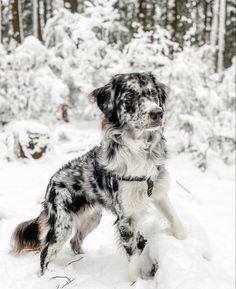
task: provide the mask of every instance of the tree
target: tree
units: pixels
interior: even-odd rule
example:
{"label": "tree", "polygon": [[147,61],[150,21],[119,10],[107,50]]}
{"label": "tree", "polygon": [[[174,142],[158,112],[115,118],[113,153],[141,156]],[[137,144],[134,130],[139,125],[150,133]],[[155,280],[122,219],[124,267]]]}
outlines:
{"label": "tree", "polygon": [[147,31],[147,1],[145,0],[139,0],[139,4],[138,17],[139,22],[141,25],[144,31]]}
{"label": "tree", "polygon": [[236,40],[235,42],[236,36],[236,2],[233,0],[227,0],[226,3],[226,19],[225,36],[225,40],[224,59],[224,66],[227,68],[232,65],[232,59],[234,58],[236,49]]}
{"label": "tree", "polygon": [[2,43],[2,4],[1,0],[0,1],[0,43]]}
{"label": "tree", "polygon": [[33,0],[33,32],[34,36],[40,40],[42,40],[41,24],[40,9],[40,1],[38,0]]}
{"label": "tree", "polygon": [[225,44],[225,24],[226,4],[225,0],[220,0],[220,6],[219,23],[219,49],[218,64],[217,69],[218,67],[218,72],[222,72],[224,64],[224,60],[223,56]]}
{"label": "tree", "polygon": [[19,16],[20,18],[19,8],[21,7],[20,2],[20,0],[13,0],[12,4],[11,2],[12,12],[12,18],[13,32],[14,32],[13,36],[17,43],[21,43],[22,41],[22,36],[21,31],[22,33],[22,28],[20,26],[21,22]]}
{"label": "tree", "polygon": [[176,36],[177,26],[177,9],[176,0],[168,0],[168,12],[167,17],[168,19],[167,24],[168,22],[167,26],[170,32],[172,41],[176,42],[175,41],[177,40]]}
{"label": "tree", "polygon": [[78,1],[76,0],[64,0],[64,7],[68,9],[73,13],[77,12],[78,10]]}
{"label": "tree", "polygon": [[44,18],[44,26],[47,22],[49,18],[50,19],[52,16],[52,2],[49,0],[43,0],[43,4]]}
{"label": "tree", "polygon": [[219,7],[219,0],[214,0],[213,15],[212,28],[211,33],[211,37],[210,41],[212,46],[215,47],[217,45],[218,29]]}
{"label": "tree", "polygon": [[43,2],[40,0],[38,0],[37,11],[38,29],[38,38],[41,42],[42,40],[42,32],[43,22],[43,18],[40,11],[41,11],[41,6],[43,9]]}
{"label": "tree", "polygon": [[203,2],[204,8],[204,35],[205,43],[211,44],[210,43],[211,28],[212,24],[212,5],[213,1],[211,0],[207,0]]}

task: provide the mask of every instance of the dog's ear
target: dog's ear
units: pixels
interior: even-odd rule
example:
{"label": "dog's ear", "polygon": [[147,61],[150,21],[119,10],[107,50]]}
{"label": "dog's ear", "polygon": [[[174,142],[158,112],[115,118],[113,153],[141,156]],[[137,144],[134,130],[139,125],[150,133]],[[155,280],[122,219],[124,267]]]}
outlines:
{"label": "dog's ear", "polygon": [[167,86],[162,83],[158,83],[158,90],[160,99],[160,103],[163,108],[165,108],[166,101],[168,94],[169,90]]}
{"label": "dog's ear", "polygon": [[112,94],[112,85],[113,84],[109,83],[108,84],[102,87],[96,89],[90,93],[90,98],[91,98],[96,101],[99,108],[104,114],[108,119],[113,115],[114,109],[114,102]]}
{"label": "dog's ear", "polygon": [[155,86],[157,91],[158,91],[159,98],[161,107],[165,108],[165,105],[169,90],[167,86],[162,83],[161,83],[157,81],[155,76],[151,73],[150,74],[150,75]]}

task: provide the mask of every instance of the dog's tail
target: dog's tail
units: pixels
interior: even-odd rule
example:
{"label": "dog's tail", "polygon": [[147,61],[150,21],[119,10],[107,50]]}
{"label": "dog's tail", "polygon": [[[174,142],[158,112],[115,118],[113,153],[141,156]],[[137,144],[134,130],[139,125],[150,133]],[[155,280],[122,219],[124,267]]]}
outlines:
{"label": "dog's tail", "polygon": [[43,245],[42,239],[42,235],[46,229],[48,217],[48,212],[47,208],[44,208],[44,209],[37,218],[26,221],[19,224],[15,229],[12,235],[11,240],[12,251],[17,254],[23,251],[37,251],[41,249]]}

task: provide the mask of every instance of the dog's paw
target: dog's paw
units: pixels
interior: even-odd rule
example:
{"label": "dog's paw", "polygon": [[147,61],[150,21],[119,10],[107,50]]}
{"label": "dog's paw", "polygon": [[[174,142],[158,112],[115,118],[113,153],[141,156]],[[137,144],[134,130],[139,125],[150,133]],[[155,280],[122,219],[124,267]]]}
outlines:
{"label": "dog's paw", "polygon": [[155,275],[158,270],[159,267],[158,262],[156,262],[149,265],[151,266],[147,269],[146,267],[145,271],[143,268],[141,271],[141,275],[142,279],[149,280],[149,279],[153,279]]}
{"label": "dog's paw", "polygon": [[78,255],[80,254],[84,254],[84,252],[82,248],[80,243],[76,240],[72,239],[70,242],[70,244],[71,248],[74,253],[74,254]]}
{"label": "dog's paw", "polygon": [[182,224],[181,223],[177,223],[173,225],[172,224],[171,230],[173,234],[177,239],[182,240],[186,239],[187,238],[187,234],[186,230]]}

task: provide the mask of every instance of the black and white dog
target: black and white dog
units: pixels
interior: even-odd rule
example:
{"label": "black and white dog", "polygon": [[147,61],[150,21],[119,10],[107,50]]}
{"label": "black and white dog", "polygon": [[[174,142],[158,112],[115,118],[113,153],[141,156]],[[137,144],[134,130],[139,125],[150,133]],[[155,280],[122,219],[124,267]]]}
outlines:
{"label": "black and white dog", "polygon": [[141,274],[137,260],[144,249],[146,240],[138,230],[137,225],[147,206],[151,202],[162,211],[169,222],[173,233],[179,239],[185,238],[185,231],[180,221],[170,203],[167,194],[169,181],[167,172],[165,168],[165,162],[167,151],[163,134],[163,119],[166,99],[167,95],[165,86],[159,83],[151,73],[116,74],[106,86],[94,90],[91,95],[96,101],[106,120],[104,128],[105,133],[100,145],[94,148],[84,155],[66,164],[54,174],[48,185],[44,205],[44,209],[37,218],[18,225],[12,237],[13,250],[18,253],[23,250],[41,250],[40,259],[41,273],[43,274],[48,264],[58,253],[71,234],[74,224],[76,229],[75,233],[70,242],[72,248],[75,253],[83,253],[81,248],[84,238],[99,224],[102,214],[102,208],[106,208],[117,216],[116,223],[120,237],[120,241],[128,256],[130,277],[134,280],[141,275],[154,275],[157,268],[150,265],[151,271]]}

